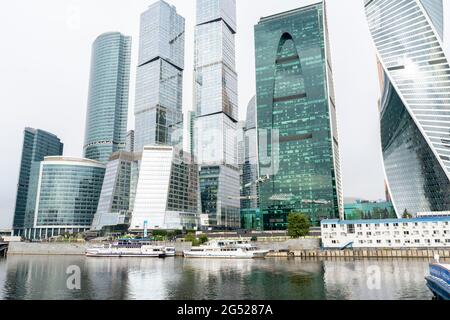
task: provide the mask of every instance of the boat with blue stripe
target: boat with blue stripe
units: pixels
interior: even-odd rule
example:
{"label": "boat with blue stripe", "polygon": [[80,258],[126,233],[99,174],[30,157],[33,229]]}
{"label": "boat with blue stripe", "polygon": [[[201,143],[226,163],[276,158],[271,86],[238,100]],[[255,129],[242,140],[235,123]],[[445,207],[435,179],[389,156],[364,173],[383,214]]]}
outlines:
{"label": "boat with blue stripe", "polygon": [[438,263],[439,259],[435,259],[438,261],[430,264],[430,275],[425,278],[426,279],[428,288],[432,291],[436,299],[441,300],[450,300],[450,264],[446,264]]}

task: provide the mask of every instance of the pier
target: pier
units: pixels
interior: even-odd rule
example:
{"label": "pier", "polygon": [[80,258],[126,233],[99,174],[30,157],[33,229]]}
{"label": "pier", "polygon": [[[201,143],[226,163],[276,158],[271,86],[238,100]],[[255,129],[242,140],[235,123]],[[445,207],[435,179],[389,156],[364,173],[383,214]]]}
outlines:
{"label": "pier", "polygon": [[280,251],[270,252],[268,257],[281,257],[304,258],[434,258],[434,256],[438,255],[442,258],[450,258],[450,249],[428,249],[369,249],[347,250],[318,250]]}
{"label": "pier", "polygon": [[6,256],[8,248],[8,244],[6,243],[0,242],[0,257],[2,257]]}

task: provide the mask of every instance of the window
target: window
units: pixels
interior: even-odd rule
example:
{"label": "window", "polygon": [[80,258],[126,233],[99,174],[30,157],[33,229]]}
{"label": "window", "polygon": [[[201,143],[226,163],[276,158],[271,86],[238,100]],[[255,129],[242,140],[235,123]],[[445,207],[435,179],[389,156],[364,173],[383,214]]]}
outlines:
{"label": "window", "polygon": [[440,243],[442,241],[439,239],[435,239],[435,241],[434,239],[435,243]]}
{"label": "window", "polygon": [[381,244],[381,240],[377,240],[377,244]]}
{"label": "window", "polygon": [[349,226],[348,224],[348,233],[353,234],[355,233],[355,228],[354,224],[350,224]]}
{"label": "window", "polygon": [[420,240],[419,239],[415,239],[414,243],[415,242],[416,243],[420,243]]}
{"label": "window", "polygon": [[398,223],[394,223],[394,227],[398,227],[400,225]]}
{"label": "window", "polygon": [[404,231],[404,235],[409,235],[409,231]]}
{"label": "window", "polygon": [[332,228],[336,228],[336,224],[332,224],[331,228],[332,226]]}
{"label": "window", "polygon": [[327,229],[328,227],[327,223],[326,225],[325,223],[323,226],[324,229]]}

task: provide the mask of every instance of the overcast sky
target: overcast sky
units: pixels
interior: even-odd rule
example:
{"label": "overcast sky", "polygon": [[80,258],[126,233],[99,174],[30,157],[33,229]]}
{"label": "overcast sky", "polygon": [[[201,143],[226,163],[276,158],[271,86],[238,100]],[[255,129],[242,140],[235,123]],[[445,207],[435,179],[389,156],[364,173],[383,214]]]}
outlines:
{"label": "overcast sky", "polygon": [[[53,132],[63,140],[66,156],[82,156],[90,63],[91,44],[99,34],[108,31],[119,31],[133,37],[133,51],[128,128],[134,128],[133,110],[135,73],[137,60],[139,27],[139,16],[154,0],[14,0],[3,3],[0,12],[0,29],[2,33],[2,49],[0,53],[0,129],[2,145],[0,172],[0,228],[11,226],[19,169],[24,127],[28,126]],[[373,200],[384,198],[384,178],[380,147],[377,101],[379,94],[375,56],[364,14],[362,0],[328,0],[329,23],[336,88],[343,172],[344,191],[345,197],[359,197]],[[255,93],[254,49],[253,27],[261,17],[292,9],[316,1],[302,0],[237,0],[238,20],[237,46],[236,51],[239,80],[239,102],[241,119],[245,118],[245,109],[248,102]],[[184,81],[184,113],[192,109],[192,83],[195,0],[169,0],[186,19],[186,67]]]}

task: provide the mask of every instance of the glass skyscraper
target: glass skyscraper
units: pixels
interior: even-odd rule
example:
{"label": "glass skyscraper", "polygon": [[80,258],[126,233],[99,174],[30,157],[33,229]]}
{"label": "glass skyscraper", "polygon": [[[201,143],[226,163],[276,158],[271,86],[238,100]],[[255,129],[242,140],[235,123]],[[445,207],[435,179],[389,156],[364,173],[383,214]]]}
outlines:
{"label": "glass skyscraper", "polygon": [[176,146],[181,149],[183,148],[182,86],[183,82],[185,30],[185,19],[176,13],[176,8],[163,1],[158,1],[149,7],[141,16],[139,55],[136,84],[135,119],[135,152],[142,152],[144,146],[155,145],[167,145]]}
{"label": "glass skyscraper", "polygon": [[105,166],[101,163],[93,160],[62,157],[46,157],[43,161],[34,163],[30,180],[30,191],[26,202],[25,237],[29,239],[43,239],[62,234],[66,232],[75,233],[89,230],[97,208],[105,172]]}
{"label": "glass skyscraper", "polygon": [[16,198],[13,224],[14,234],[18,235],[22,235],[24,224],[27,198],[29,190],[30,177],[33,163],[41,161],[47,156],[55,156],[62,155],[63,151],[63,145],[58,137],[55,135],[42,130],[30,128],[25,128],[24,133],[24,139],[23,143],[19,178]]}
{"label": "glass skyscraper", "polygon": [[113,152],[125,149],[127,129],[129,88],[131,45],[131,38],[123,35],[117,32],[111,32],[100,35],[95,41],[92,48],[90,79],[84,148],[84,157],[90,159],[106,163]]}
{"label": "glass skyscraper", "polygon": [[236,0],[197,0],[197,22],[195,30],[194,97],[196,114],[194,136],[194,154],[200,166],[200,188],[202,213],[208,214],[210,226],[218,228],[240,228],[239,171],[237,161],[237,148],[236,141],[238,113],[237,98],[237,75],[235,69]]}
{"label": "glass skyscraper", "polygon": [[332,68],[325,10],[325,4],[323,2],[263,18],[255,27],[256,71],[257,93],[257,111],[260,177],[268,177],[259,186],[259,198],[264,230],[283,229],[287,228],[287,217],[289,213],[302,213],[308,215],[313,225],[318,225],[321,219],[343,217],[343,202],[339,155],[339,150]]}
{"label": "glass skyscraper", "polygon": [[382,150],[388,186],[397,215],[401,216],[406,211],[413,215],[426,212],[450,211],[450,68],[448,60],[443,50],[443,0],[373,0],[364,2],[370,30],[378,53],[382,97],[380,101]]}

